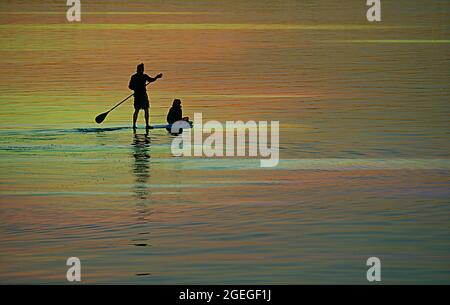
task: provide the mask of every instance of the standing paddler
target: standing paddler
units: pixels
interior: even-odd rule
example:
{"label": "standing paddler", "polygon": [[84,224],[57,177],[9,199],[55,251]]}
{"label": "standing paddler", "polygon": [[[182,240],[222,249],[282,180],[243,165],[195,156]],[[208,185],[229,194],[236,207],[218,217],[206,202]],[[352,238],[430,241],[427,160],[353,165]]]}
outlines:
{"label": "standing paddler", "polygon": [[149,99],[147,94],[146,87],[148,84],[153,82],[162,77],[162,72],[153,78],[144,73],[144,64],[142,63],[137,66],[137,72],[133,75],[131,77],[129,84],[129,89],[134,90],[134,108],[135,110],[133,116],[133,129],[136,129],[136,124],[140,108],[143,109],[145,113],[146,128],[148,129],[152,127],[149,124]]}

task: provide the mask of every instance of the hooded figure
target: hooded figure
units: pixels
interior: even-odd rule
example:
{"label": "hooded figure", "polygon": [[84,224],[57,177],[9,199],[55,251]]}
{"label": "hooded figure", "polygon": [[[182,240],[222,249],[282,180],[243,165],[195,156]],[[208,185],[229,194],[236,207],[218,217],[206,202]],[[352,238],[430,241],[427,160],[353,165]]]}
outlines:
{"label": "hooded figure", "polygon": [[167,120],[168,124],[172,124],[175,122],[183,119],[182,114],[181,100],[177,99],[176,98],[173,102],[172,106],[169,110],[168,114],[167,115]]}

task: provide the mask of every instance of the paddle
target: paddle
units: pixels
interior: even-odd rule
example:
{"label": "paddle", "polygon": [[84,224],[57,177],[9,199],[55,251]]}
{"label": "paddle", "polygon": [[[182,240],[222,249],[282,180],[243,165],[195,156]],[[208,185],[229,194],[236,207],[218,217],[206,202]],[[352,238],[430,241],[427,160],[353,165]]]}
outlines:
{"label": "paddle", "polygon": [[[127,97],[112,108],[108,111],[99,115],[95,118],[96,123],[98,123],[98,124],[102,123],[110,112],[126,101],[135,94],[133,93]],[[155,78],[161,78],[162,76],[162,74],[160,74]],[[146,86],[151,83],[150,82],[145,85]]]}
{"label": "paddle", "polygon": [[102,123],[110,112],[126,101],[135,94],[133,93],[119,103],[112,108],[108,111],[99,115],[95,118],[96,123],[98,123],[98,124]]}

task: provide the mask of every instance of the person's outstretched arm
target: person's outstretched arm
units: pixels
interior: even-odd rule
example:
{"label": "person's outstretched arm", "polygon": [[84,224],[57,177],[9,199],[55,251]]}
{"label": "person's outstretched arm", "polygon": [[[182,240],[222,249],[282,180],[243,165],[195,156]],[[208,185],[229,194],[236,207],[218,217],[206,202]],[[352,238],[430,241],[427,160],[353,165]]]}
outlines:
{"label": "person's outstretched arm", "polygon": [[162,78],[163,74],[161,73],[159,74],[155,77],[154,78],[147,75],[147,79],[148,83],[151,83],[155,81],[160,78]]}

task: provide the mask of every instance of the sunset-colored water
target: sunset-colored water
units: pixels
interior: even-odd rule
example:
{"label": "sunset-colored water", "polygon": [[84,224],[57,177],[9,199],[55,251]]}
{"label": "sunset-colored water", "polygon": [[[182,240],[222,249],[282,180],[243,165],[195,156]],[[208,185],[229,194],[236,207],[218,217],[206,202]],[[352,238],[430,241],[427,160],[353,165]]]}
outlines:
{"label": "sunset-colored water", "polygon": [[[65,1],[16,1],[1,1],[0,7],[0,283],[66,283],[67,257],[82,259],[82,283],[186,284],[271,284],[366,283],[366,259],[374,255],[382,260],[382,283],[450,283],[450,131],[449,127],[450,9],[449,1],[383,1],[381,23],[368,23],[365,1],[145,1],[82,1],[82,22],[67,23]],[[170,148],[172,138],[164,129],[152,130],[146,137],[141,115],[136,136],[131,130],[132,100],[112,112],[101,126],[93,118],[130,94],[128,82],[139,62],[145,62],[148,75],[164,74],[163,78],[150,86],[151,124],[162,124],[173,98],[181,98],[186,115],[201,111],[204,120],[280,121],[280,164],[273,168],[259,168],[259,158],[199,158],[173,157]]]}

